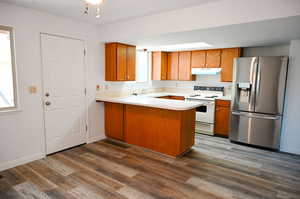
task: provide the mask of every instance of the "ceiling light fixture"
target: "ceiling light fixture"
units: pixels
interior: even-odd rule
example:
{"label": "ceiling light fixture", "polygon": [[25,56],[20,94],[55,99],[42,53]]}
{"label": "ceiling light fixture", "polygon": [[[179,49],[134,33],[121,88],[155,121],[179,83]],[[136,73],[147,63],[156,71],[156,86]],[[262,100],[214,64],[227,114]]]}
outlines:
{"label": "ceiling light fixture", "polygon": [[89,13],[90,8],[95,8],[96,10],[96,18],[100,18],[101,16],[101,11],[100,6],[103,4],[104,0],[84,0],[85,4],[85,7],[84,14],[88,15]]}

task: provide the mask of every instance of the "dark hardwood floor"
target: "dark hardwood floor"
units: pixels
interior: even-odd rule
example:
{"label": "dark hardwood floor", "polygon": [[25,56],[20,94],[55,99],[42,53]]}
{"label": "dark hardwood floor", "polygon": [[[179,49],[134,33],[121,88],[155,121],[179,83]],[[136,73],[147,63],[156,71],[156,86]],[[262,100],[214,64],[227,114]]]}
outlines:
{"label": "dark hardwood floor", "polygon": [[107,140],[74,148],[19,167],[0,172],[0,199],[19,198],[25,198],[82,199],[86,198],[90,199],[103,198],[111,199],[118,198],[123,199],[127,198],[134,199],[175,198],[179,199],[190,198],[204,199],[221,198],[238,198],[242,199],[261,198],[267,199],[286,198],[300,199],[300,157],[298,156],[273,152],[252,148],[231,143],[226,139],[201,135],[197,135],[196,145],[185,157],[174,159],[135,147],[117,143]]}

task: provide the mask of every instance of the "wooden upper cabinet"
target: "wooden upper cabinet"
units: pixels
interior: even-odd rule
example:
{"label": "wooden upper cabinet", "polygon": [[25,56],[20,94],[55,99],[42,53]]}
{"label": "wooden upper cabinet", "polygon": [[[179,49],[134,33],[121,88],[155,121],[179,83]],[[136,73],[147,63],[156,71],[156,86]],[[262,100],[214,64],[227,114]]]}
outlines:
{"label": "wooden upper cabinet", "polygon": [[105,80],[108,81],[116,81],[117,79],[117,43],[107,43],[109,44],[105,44]]}
{"label": "wooden upper cabinet", "polygon": [[135,74],[136,64],[136,47],[134,46],[127,46],[127,81],[135,81],[136,73]]}
{"label": "wooden upper cabinet", "polygon": [[127,46],[122,44],[117,44],[117,80],[120,81],[126,81],[127,63]]}
{"label": "wooden upper cabinet", "polygon": [[165,52],[152,52],[152,80],[167,80],[167,53]]}
{"label": "wooden upper cabinet", "polygon": [[232,82],[233,74],[233,68],[234,58],[240,57],[241,55],[241,48],[232,48],[228,49],[222,49],[221,62],[222,71],[221,72],[221,81],[224,82]]}
{"label": "wooden upper cabinet", "polygon": [[198,50],[200,51],[192,51],[191,66],[193,68],[205,68],[206,66],[206,51],[202,50]]}
{"label": "wooden upper cabinet", "polygon": [[206,67],[209,68],[219,68],[221,65],[221,49],[218,49],[214,50],[207,50],[206,53]]}
{"label": "wooden upper cabinet", "polygon": [[178,77],[179,73],[178,74],[179,67],[178,69],[179,65],[179,53],[177,52],[170,52],[168,53],[167,54],[168,59],[167,62],[167,79],[170,80],[178,80]]}
{"label": "wooden upper cabinet", "polygon": [[193,80],[193,77],[191,73],[191,51],[182,51],[184,52],[179,52],[179,80],[182,81],[189,81]]}
{"label": "wooden upper cabinet", "polygon": [[105,80],[108,81],[134,81],[135,79],[135,55],[136,57],[135,47],[133,46],[128,45],[119,43],[107,43],[105,46]]}

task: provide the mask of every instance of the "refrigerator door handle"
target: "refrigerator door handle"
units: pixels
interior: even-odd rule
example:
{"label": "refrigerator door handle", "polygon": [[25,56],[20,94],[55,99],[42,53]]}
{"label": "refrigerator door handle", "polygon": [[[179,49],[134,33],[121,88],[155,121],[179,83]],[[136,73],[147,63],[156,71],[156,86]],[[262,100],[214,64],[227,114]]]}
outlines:
{"label": "refrigerator door handle", "polygon": [[257,82],[258,65],[258,58],[257,58],[253,60],[251,68],[252,68],[251,72],[250,76],[251,74],[251,85],[252,83],[250,94],[250,103],[252,107],[253,110],[255,110],[255,105],[256,101],[255,103],[257,84],[256,86]]}
{"label": "refrigerator door handle", "polygon": [[265,115],[261,115],[250,113],[234,112],[231,113],[234,115],[243,116],[251,118],[255,118],[266,119],[273,120],[277,120],[281,118],[281,116],[273,116]]}

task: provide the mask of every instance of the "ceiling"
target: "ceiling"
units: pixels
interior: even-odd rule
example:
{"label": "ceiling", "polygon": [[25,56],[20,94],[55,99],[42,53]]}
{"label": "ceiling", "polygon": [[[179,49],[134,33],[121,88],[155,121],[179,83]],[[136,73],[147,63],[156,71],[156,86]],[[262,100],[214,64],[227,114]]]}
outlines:
{"label": "ceiling", "polygon": [[300,39],[300,16],[294,16],[292,17],[270,20],[226,26],[215,28],[183,32],[173,33],[144,38],[131,38],[123,42],[134,44],[138,46],[152,49],[156,47],[159,49],[162,46],[167,45],[182,44],[198,42],[204,42],[211,45],[211,47],[197,48],[198,49],[221,48],[238,47],[264,46],[282,44],[288,44],[291,40]]}
{"label": "ceiling", "polygon": [[91,12],[89,16],[83,15],[84,7],[84,0],[0,0],[0,2],[15,4],[21,6],[38,10],[58,15],[64,16],[83,21],[95,24],[108,23],[119,21],[126,20],[138,17],[151,15],[167,11],[174,10],[197,5],[208,3],[217,0],[104,0],[105,2],[102,9],[102,17],[99,19],[95,18],[94,10],[89,11]]}

